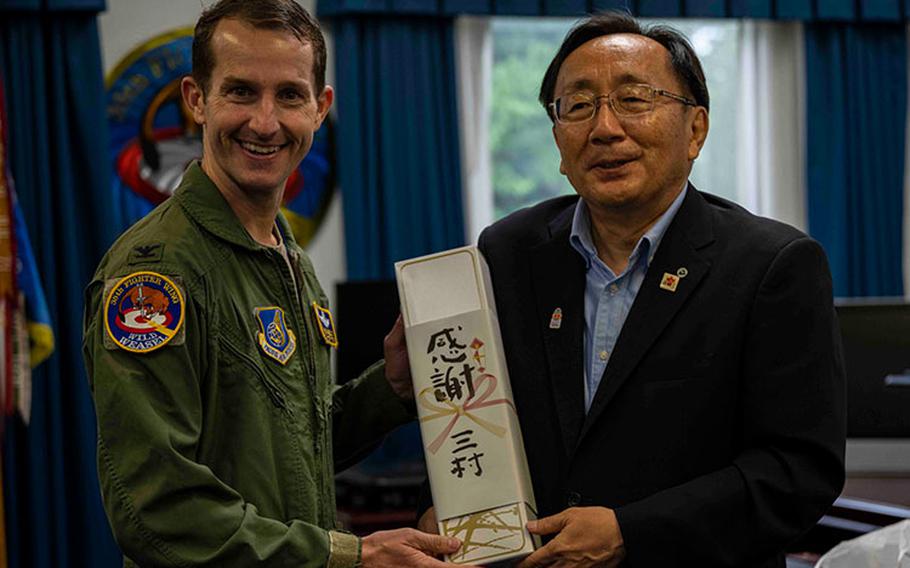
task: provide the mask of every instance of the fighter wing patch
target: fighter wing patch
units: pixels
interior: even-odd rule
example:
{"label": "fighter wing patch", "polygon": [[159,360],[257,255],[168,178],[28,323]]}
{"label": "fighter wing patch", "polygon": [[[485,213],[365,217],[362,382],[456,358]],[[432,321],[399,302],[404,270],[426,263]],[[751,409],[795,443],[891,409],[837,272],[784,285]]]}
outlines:
{"label": "fighter wing patch", "polygon": [[154,351],[168,344],[179,345],[185,341],[183,326],[185,311],[184,296],[176,281],[155,272],[141,271],[108,282],[104,305],[105,345],[108,349],[122,349],[135,353],[146,353]]}

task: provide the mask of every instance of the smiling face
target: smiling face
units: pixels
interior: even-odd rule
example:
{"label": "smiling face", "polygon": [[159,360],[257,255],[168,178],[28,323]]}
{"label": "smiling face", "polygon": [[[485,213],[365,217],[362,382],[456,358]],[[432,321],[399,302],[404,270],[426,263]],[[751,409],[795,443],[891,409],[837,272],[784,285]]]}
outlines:
{"label": "smiling face", "polygon": [[[692,108],[668,97],[658,96],[652,111],[642,115],[617,118],[604,98],[594,118],[586,122],[565,124],[554,123],[553,133],[561,155],[560,169],[593,212],[606,211],[637,212],[654,219],[668,207],[685,183],[693,161],[698,155],[706,137],[708,126],[707,111],[702,107]],[[583,44],[569,55],[560,67],[554,92],[556,98],[581,90],[604,96],[626,83],[641,83],[689,97],[673,71],[667,50],[654,40],[634,34],[616,34],[595,38]]]}
{"label": "smiling face", "polygon": [[314,93],[313,56],[311,47],[287,31],[256,28],[239,20],[227,18],[219,22],[210,41],[215,63],[206,92],[191,78],[184,78],[182,86],[184,99],[198,124],[203,125],[203,155],[202,168],[223,193],[246,197],[253,200],[280,197],[287,179],[310,149],[315,131],[319,128],[332,102],[333,91],[328,86],[320,93]]}

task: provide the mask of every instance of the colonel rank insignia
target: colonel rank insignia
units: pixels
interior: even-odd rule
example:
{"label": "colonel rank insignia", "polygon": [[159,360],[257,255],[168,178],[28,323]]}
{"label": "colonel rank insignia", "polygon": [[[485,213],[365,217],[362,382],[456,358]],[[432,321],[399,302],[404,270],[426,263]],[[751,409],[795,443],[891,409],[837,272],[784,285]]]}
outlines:
{"label": "colonel rank insignia", "polygon": [[184,320],[185,306],[183,295],[175,282],[165,276],[152,272],[141,271],[126,276],[114,282],[106,298],[104,323],[108,339],[113,341],[116,347],[135,353],[145,353],[157,350],[177,338],[174,344],[179,344],[183,340],[183,335],[178,336]]}
{"label": "colonel rank insignia", "polygon": [[335,328],[332,314],[330,310],[322,307],[313,301],[312,305],[316,318],[317,326],[324,342],[332,347],[337,349],[338,345],[337,333]]}
{"label": "colonel rank insignia", "polygon": [[284,365],[292,356],[296,348],[296,338],[293,332],[287,328],[284,311],[278,307],[262,307],[254,310],[258,322],[261,330],[258,336],[259,345],[265,354]]}

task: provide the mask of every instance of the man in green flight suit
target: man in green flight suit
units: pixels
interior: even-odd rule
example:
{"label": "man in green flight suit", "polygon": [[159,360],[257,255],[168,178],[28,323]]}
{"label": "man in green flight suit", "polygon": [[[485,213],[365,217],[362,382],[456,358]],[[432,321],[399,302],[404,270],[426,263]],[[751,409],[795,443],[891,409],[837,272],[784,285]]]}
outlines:
{"label": "man in green flight suit", "polygon": [[105,256],[87,290],[84,352],[98,419],[98,463],[104,504],[127,566],[314,566],[447,566],[432,556],[456,551],[459,541],[406,529],[375,533],[362,539],[335,529],[333,462],[361,454],[390,429],[414,418],[404,334],[399,321],[384,342],[385,358],[345,387],[336,387],[330,375],[330,350],[337,342],[331,313],[310,261],[297,245],[279,208],[286,180],[304,157],[333,100],[333,89],[325,84],[325,42],[316,22],[293,0],[221,0],[202,14],[194,31],[192,76],[182,80],[182,98],[203,131],[203,160],[190,166],[174,196],[125,233]]}

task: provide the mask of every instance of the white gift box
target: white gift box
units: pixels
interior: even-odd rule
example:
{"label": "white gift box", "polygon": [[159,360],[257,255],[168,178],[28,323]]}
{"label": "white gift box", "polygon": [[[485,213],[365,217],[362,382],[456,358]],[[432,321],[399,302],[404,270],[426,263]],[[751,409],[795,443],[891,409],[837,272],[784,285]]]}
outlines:
{"label": "white gift box", "polygon": [[491,564],[526,556],[540,545],[539,537],[528,534],[525,523],[536,518],[536,506],[504,356],[488,268],[477,247],[470,246],[399,262],[395,265],[416,401],[433,499],[440,534],[456,537],[464,543],[458,552],[448,557],[449,562],[464,564]]}

